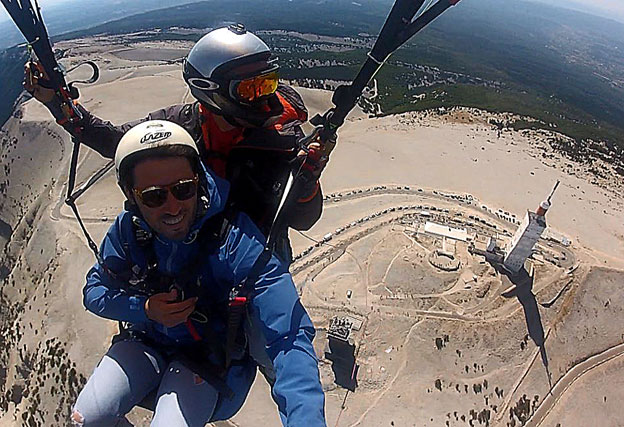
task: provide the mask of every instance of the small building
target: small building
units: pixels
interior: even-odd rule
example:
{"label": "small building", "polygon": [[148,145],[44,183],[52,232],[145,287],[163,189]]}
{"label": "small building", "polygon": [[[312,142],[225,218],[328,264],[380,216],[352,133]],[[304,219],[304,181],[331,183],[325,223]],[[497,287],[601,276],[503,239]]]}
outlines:
{"label": "small building", "polygon": [[487,252],[494,252],[497,246],[497,242],[495,237],[490,236],[488,240],[488,241],[486,249]]}
{"label": "small building", "polygon": [[424,228],[425,232],[436,235],[442,237],[466,242],[468,239],[468,233],[466,229],[462,228],[463,229],[453,228],[445,225],[439,224],[433,222],[427,221]]}
{"label": "small building", "polygon": [[358,365],[356,364],[355,353],[356,346],[351,337],[351,331],[359,329],[357,321],[347,316],[336,316],[331,319],[327,334],[328,338],[328,342],[325,354],[325,358],[331,361],[336,384],[351,391],[355,391],[357,384],[357,377]]}

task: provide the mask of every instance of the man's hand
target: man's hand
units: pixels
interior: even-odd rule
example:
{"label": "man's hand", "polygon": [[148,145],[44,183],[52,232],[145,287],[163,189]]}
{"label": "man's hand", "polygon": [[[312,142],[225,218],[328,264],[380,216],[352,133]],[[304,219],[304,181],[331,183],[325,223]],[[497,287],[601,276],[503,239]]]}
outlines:
{"label": "man's hand", "polygon": [[177,302],[178,296],[178,292],[175,288],[166,293],[159,293],[151,296],[145,303],[145,311],[148,318],[157,322],[167,327],[173,327],[185,322],[190,314],[194,311],[197,298],[190,298],[183,301]]}
{"label": "man's hand", "polygon": [[24,75],[23,88],[27,91],[37,100],[45,104],[51,102],[55,97],[55,91],[41,86],[40,82],[49,81],[44,69],[38,62],[34,62],[28,61],[24,67]]}
{"label": "man's hand", "polygon": [[308,172],[313,181],[318,180],[329,159],[325,155],[324,157],[321,143],[316,141],[312,142],[307,146],[305,150],[300,150],[298,154],[298,158],[304,158],[303,168]]}

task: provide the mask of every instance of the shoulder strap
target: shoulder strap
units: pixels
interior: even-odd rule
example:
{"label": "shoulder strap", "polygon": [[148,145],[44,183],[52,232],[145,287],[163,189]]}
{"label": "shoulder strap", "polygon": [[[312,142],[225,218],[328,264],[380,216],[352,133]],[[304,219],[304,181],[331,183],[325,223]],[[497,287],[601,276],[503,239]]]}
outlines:
{"label": "shoulder strap", "polygon": [[192,292],[192,294],[200,298],[205,296],[206,289],[202,288],[197,281],[199,272],[199,268],[203,265],[201,257],[217,247],[224,245],[232,227],[233,216],[234,212],[229,205],[222,211],[207,220],[199,231],[197,236],[198,248],[193,257],[191,258],[182,272],[176,279],[178,283],[186,287],[187,290]]}
{"label": "shoulder strap", "polygon": [[229,201],[224,210],[208,219],[204,224],[199,232],[198,238],[201,247],[211,243],[218,242],[220,246],[225,243],[231,229],[235,213],[231,203]]}
{"label": "shoulder strap", "polygon": [[133,215],[132,218],[132,222],[136,243],[143,252],[146,260],[146,273],[143,282],[139,287],[143,288],[142,290],[149,294],[163,291],[162,287],[163,283],[163,277],[158,272],[158,259],[153,246],[154,236],[152,232],[144,229],[140,226],[140,221],[138,217]]}

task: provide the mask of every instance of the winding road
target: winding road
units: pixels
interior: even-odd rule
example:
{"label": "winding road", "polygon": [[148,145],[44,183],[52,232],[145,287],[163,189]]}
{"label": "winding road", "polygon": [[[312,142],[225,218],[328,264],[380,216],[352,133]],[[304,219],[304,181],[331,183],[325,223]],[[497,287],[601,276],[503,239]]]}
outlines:
{"label": "winding road", "polygon": [[535,427],[541,425],[545,418],[556,405],[564,394],[574,382],[578,380],[584,375],[601,365],[624,355],[624,343],[609,348],[598,354],[594,355],[579,363],[566,372],[566,374],[559,379],[552,388],[551,392],[543,399],[535,412],[527,422],[526,426]]}

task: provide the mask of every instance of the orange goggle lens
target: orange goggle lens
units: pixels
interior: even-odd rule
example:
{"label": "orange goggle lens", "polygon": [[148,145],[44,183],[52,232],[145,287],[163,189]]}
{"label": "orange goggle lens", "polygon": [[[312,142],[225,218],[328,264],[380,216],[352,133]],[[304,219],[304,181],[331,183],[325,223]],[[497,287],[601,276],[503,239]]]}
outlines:
{"label": "orange goggle lens", "polygon": [[277,71],[267,74],[247,79],[241,81],[236,85],[235,92],[238,98],[243,101],[252,102],[264,96],[270,95],[276,92],[279,80]]}

